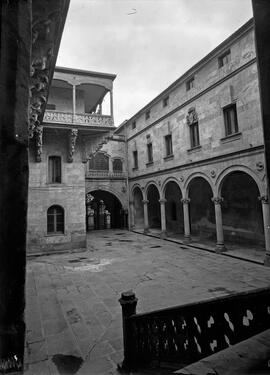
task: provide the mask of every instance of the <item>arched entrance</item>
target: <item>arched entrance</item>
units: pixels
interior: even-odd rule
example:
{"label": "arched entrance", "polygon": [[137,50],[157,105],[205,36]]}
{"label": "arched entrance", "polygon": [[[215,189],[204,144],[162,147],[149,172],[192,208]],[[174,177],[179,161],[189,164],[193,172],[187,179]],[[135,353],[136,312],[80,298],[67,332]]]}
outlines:
{"label": "arched entrance", "polygon": [[259,190],[257,185],[253,178],[248,174],[242,171],[235,171],[225,176],[222,182],[221,189],[221,196],[223,197],[222,208],[222,212],[223,228],[225,241],[250,244],[250,243],[264,245],[264,238],[263,221],[261,203],[258,199],[259,195]]}
{"label": "arched entrance", "polygon": [[143,196],[141,191],[140,188],[136,187],[134,190],[133,194],[134,206],[134,224],[136,228],[143,228],[144,226],[144,217],[143,200]]}
{"label": "arched entrance", "polygon": [[149,228],[161,228],[161,220],[160,203],[159,201],[160,197],[159,192],[156,186],[152,184],[148,187],[147,191],[148,209],[148,214]]}
{"label": "arched entrance", "polygon": [[86,199],[86,216],[87,230],[99,229],[122,228],[127,228],[127,212],[123,208],[118,198],[113,194],[109,192],[102,190],[95,190],[87,194]]}
{"label": "arched entrance", "polygon": [[189,185],[190,211],[190,220],[191,234],[193,234],[201,239],[209,239],[215,241],[216,237],[215,214],[214,205],[212,201],[213,193],[210,185],[204,178],[200,177],[196,177],[192,179]]}
{"label": "arched entrance", "polygon": [[175,181],[169,181],[165,187],[165,196],[166,202],[165,206],[166,218],[166,226],[168,233],[184,233],[183,209],[181,201],[182,195],[180,188]]}

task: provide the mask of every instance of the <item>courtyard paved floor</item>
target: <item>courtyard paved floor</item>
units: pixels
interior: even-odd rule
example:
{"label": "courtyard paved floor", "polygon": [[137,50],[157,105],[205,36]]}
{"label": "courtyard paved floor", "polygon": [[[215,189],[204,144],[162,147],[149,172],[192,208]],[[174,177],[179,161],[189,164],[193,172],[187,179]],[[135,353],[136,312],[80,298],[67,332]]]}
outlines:
{"label": "courtyard paved floor", "polygon": [[178,305],[260,287],[270,286],[270,270],[264,266],[216,254],[136,233],[118,230],[92,232],[88,237],[88,251],[49,255],[28,259],[27,272],[26,345],[26,374],[40,375],[59,374],[74,374],[103,375],[116,373],[116,364],[122,360],[122,331],[121,310],[118,300],[122,291],[135,290],[138,300],[137,312],[143,312]]}

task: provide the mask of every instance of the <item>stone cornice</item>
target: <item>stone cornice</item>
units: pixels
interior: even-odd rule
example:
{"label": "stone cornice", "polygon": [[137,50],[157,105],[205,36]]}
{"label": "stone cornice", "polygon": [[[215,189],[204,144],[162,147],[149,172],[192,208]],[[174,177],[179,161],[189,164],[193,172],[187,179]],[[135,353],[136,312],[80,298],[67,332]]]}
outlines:
{"label": "stone cornice", "polygon": [[32,54],[30,72],[30,93],[29,116],[29,137],[32,138],[36,128],[41,124],[44,113],[49,91],[50,84],[52,79],[61,38],[66,17],[69,5],[69,0],[36,0],[32,2]]}

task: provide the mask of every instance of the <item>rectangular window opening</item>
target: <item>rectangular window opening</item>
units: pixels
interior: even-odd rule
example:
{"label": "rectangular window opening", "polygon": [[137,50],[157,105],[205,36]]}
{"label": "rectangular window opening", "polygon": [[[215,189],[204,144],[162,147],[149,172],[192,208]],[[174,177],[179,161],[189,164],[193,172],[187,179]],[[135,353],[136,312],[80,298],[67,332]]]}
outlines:
{"label": "rectangular window opening", "polygon": [[137,151],[133,151],[133,157],[134,169],[138,169],[138,152]]}
{"label": "rectangular window opening", "polygon": [[225,51],[222,55],[218,57],[218,64],[219,68],[223,67],[224,66],[230,62],[231,60],[231,54],[230,50]]}
{"label": "rectangular window opening", "polygon": [[136,127],[136,123],[135,119],[132,123],[132,129],[135,129]]}
{"label": "rectangular window opening", "polygon": [[190,78],[186,83],[186,91],[188,91],[193,88],[195,87],[195,81],[194,77]]}
{"label": "rectangular window opening", "polygon": [[166,156],[170,156],[173,155],[172,140],[172,136],[173,135],[169,134],[165,136],[165,146]]}
{"label": "rectangular window opening", "polygon": [[237,112],[236,105],[235,103],[223,109],[224,120],[225,126],[225,136],[228,136],[233,134],[238,133],[238,127]]}
{"label": "rectangular window opening", "polygon": [[49,183],[61,183],[61,157],[59,156],[49,156]]}
{"label": "rectangular window opening", "polygon": [[148,143],[147,146],[148,162],[148,163],[152,163],[153,161],[153,150],[152,143]]}
{"label": "rectangular window opening", "polygon": [[146,120],[150,118],[150,110],[148,110],[145,114],[145,118]]}
{"label": "rectangular window opening", "polygon": [[167,97],[163,99],[163,107],[164,107],[168,106],[169,100],[169,96],[167,96]]}
{"label": "rectangular window opening", "polygon": [[200,145],[199,137],[199,133],[198,122],[196,122],[190,125],[190,130],[191,148],[192,148],[196,147]]}

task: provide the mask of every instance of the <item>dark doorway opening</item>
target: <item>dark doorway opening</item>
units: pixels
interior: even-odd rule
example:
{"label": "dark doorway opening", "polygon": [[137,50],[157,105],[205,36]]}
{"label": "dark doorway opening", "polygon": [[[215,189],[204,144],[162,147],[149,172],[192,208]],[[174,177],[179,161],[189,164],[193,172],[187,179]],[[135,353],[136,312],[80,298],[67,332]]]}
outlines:
{"label": "dark doorway opening", "polygon": [[113,194],[109,192],[102,190],[95,190],[88,194],[86,198],[86,215],[87,231],[92,230],[106,229],[127,228],[128,221],[128,217],[127,210],[124,210],[121,203],[117,197]]}
{"label": "dark doorway opening", "polygon": [[147,192],[148,206],[148,210],[149,228],[161,228],[161,220],[160,205],[159,200],[160,198],[158,190],[155,185],[150,185]]}

